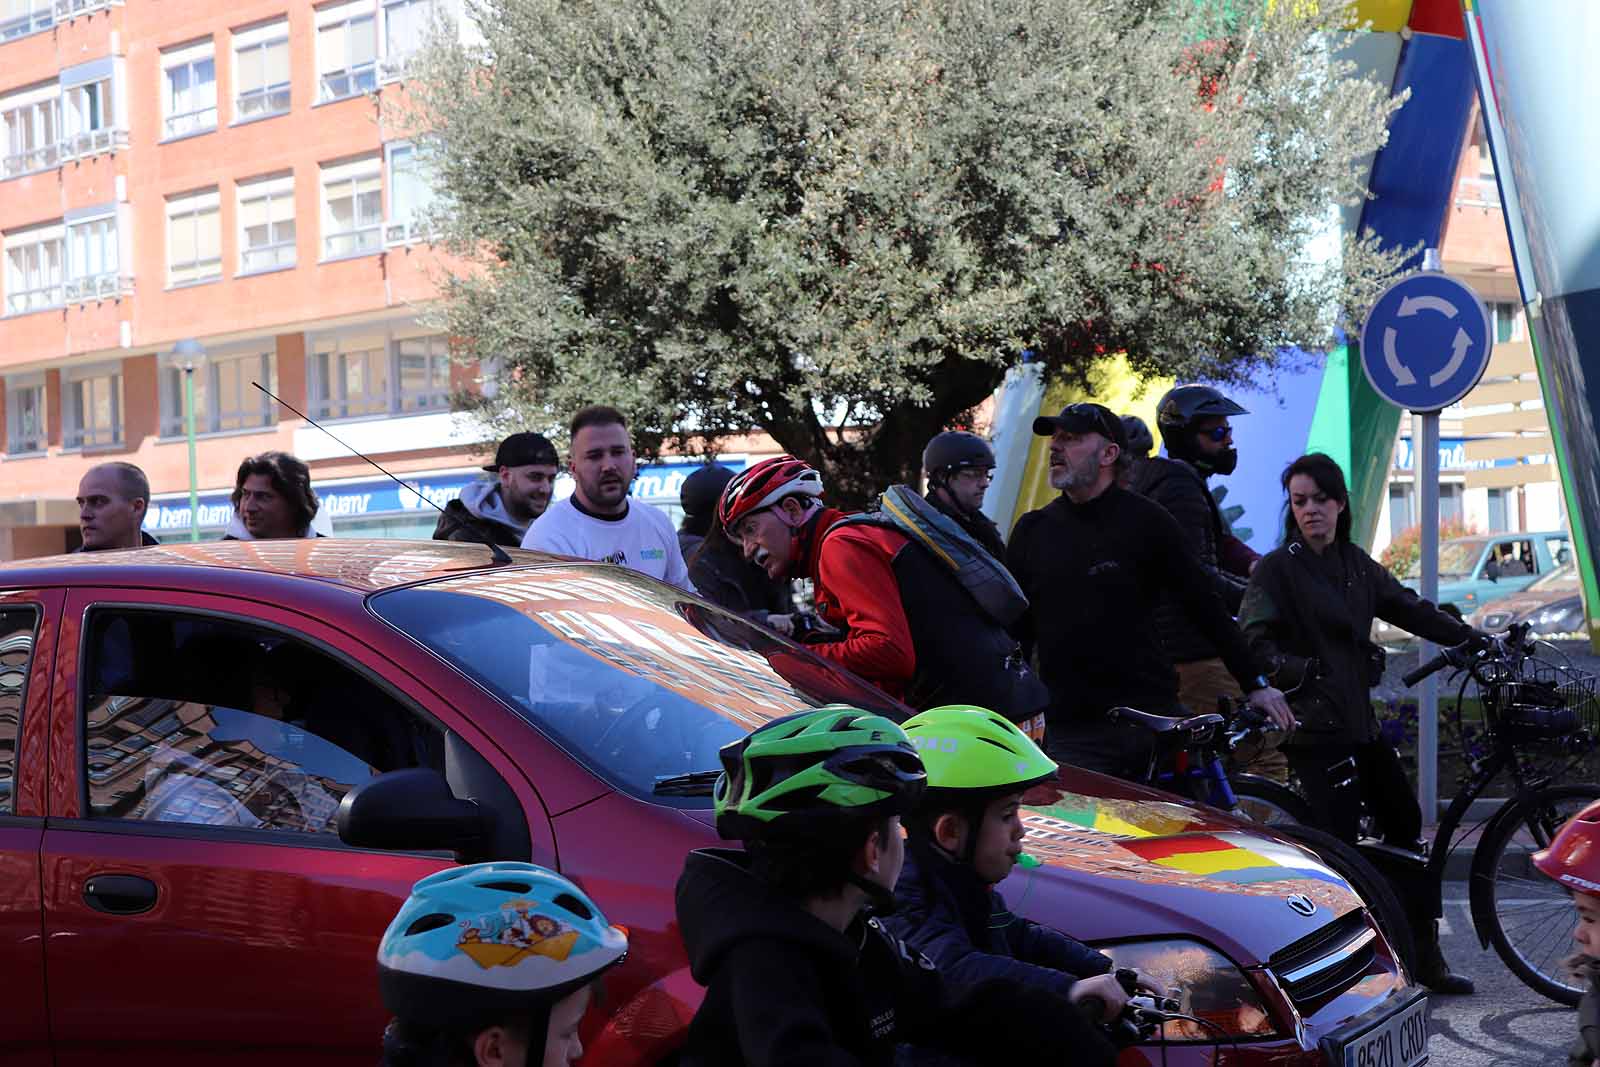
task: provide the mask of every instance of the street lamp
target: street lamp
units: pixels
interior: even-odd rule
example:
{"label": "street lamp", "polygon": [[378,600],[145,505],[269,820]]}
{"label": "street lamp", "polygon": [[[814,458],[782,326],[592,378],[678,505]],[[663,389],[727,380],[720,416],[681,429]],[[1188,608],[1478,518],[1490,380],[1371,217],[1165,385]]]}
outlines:
{"label": "street lamp", "polygon": [[188,450],[190,513],[190,539],[197,542],[200,538],[199,531],[195,409],[193,378],[195,370],[205,362],[206,354],[204,347],[195,339],[184,339],[177,342],[172,353],[174,364],[182,369],[184,376],[184,398],[186,434]]}

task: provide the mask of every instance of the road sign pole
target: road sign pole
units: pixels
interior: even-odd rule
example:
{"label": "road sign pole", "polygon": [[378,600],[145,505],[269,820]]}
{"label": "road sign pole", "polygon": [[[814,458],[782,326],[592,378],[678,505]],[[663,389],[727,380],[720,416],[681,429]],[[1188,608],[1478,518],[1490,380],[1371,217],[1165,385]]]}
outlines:
{"label": "road sign pole", "polygon": [[[1420,548],[1421,596],[1432,603],[1438,601],[1439,504],[1439,449],[1440,433],[1438,412],[1413,414],[1416,442],[1414,467],[1420,500]],[[1438,677],[1432,673],[1422,682],[1418,692],[1418,765],[1417,794],[1425,825],[1431,825],[1438,817],[1437,794],[1437,746],[1438,734],[1437,711]],[[1425,640],[1420,642],[1419,662],[1427,662],[1435,653],[1435,646]]]}

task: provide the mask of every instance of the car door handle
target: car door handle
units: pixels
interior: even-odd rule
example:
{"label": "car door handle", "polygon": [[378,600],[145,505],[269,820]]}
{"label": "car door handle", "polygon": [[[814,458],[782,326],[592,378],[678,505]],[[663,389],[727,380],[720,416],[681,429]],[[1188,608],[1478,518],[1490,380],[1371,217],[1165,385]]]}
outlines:
{"label": "car door handle", "polygon": [[156,884],[148,879],[132,875],[100,875],[89,878],[84,886],[83,895],[86,903],[95,910],[114,915],[131,915],[145,912],[154,907],[158,894]]}

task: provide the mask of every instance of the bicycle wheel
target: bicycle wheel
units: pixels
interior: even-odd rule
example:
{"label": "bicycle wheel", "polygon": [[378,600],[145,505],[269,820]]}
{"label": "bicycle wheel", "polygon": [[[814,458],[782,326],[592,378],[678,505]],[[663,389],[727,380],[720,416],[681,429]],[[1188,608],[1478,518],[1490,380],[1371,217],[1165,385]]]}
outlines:
{"label": "bicycle wheel", "polygon": [[1312,820],[1311,809],[1305,799],[1289,787],[1260,776],[1245,774],[1230,775],[1229,780],[1237,800],[1236,813],[1262,824],[1275,827],[1286,824],[1309,824]]}
{"label": "bicycle wheel", "polygon": [[1600,784],[1551,785],[1516,796],[1489,822],[1475,851],[1471,871],[1470,898],[1475,927],[1519,979],[1546,997],[1567,1005],[1577,1005],[1587,983],[1567,973],[1562,961],[1575,951],[1572,939],[1577,915],[1567,890],[1532,866],[1531,854],[1548,846],[1557,830],[1584,807],[1600,797]]}
{"label": "bicycle wheel", "polygon": [[1370,914],[1388,942],[1393,954],[1403,965],[1408,975],[1415,975],[1416,953],[1414,937],[1405,909],[1386,878],[1351,845],[1329,833],[1306,825],[1288,823],[1272,826],[1273,832],[1304,846],[1317,855],[1331,869],[1346,880],[1365,903]]}

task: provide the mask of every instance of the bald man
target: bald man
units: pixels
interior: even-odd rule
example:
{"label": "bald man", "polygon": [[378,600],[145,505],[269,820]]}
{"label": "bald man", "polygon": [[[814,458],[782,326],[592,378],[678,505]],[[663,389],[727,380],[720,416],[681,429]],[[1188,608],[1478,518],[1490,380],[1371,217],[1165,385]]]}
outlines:
{"label": "bald man", "polygon": [[92,467],[83,477],[78,488],[76,501],[80,511],[79,523],[82,540],[80,551],[97,551],[158,545],[157,540],[142,530],[150,493],[148,479],[140,467],[124,462],[109,462]]}

